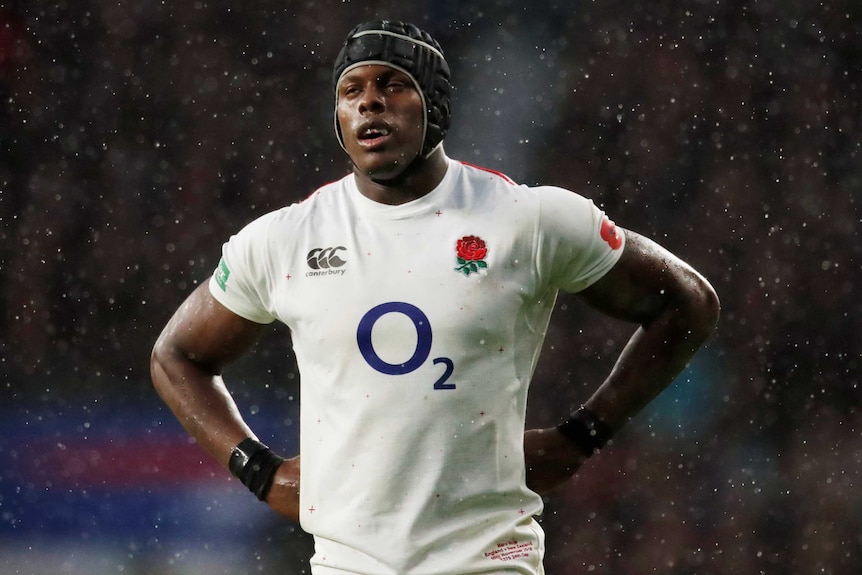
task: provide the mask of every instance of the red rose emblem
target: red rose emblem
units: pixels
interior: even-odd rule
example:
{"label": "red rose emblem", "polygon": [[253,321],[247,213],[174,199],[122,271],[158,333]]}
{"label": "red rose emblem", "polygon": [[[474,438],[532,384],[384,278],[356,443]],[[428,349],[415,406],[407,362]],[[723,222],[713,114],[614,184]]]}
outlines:
{"label": "red rose emblem", "polygon": [[458,257],[468,261],[474,261],[483,260],[487,254],[487,249],[484,240],[476,236],[465,236],[457,241],[457,253]]}
{"label": "red rose emblem", "polygon": [[483,260],[486,258],[488,251],[484,240],[476,236],[464,236],[456,242],[456,248],[457,259],[459,266],[454,269],[466,275],[487,268],[487,263]]}
{"label": "red rose emblem", "polygon": [[622,245],[623,240],[620,232],[609,218],[604,217],[601,226],[600,234],[603,240],[610,245],[611,248],[615,250],[619,249]]}

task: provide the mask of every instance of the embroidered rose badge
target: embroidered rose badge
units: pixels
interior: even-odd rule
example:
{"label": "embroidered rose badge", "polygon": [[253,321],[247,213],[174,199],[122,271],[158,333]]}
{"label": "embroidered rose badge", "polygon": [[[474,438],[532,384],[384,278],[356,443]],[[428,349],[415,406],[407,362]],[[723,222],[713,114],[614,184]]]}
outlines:
{"label": "embroidered rose badge", "polygon": [[461,272],[465,275],[469,275],[482,269],[486,269],[488,266],[485,260],[488,250],[484,240],[476,236],[464,236],[457,241],[456,247],[458,267],[454,268],[457,271]]}

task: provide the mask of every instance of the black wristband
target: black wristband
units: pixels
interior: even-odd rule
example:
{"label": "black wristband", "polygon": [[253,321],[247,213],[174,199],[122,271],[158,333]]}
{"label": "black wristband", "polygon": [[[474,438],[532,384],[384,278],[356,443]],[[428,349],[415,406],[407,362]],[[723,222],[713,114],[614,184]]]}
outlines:
{"label": "black wristband", "polygon": [[613,430],[606,424],[599,420],[595,413],[585,407],[581,407],[564,422],[557,427],[558,431],[575,444],[582,453],[588,458],[604,447],[613,435]]}
{"label": "black wristband", "polygon": [[246,438],[234,448],[229,463],[229,468],[232,474],[239,479],[260,501],[265,501],[273,482],[276,471],[285,460],[274,454],[268,446],[251,438]]}
{"label": "black wristband", "polygon": [[243,471],[253,455],[260,451],[270,449],[266,445],[249,437],[242,440],[233,450],[229,462],[229,468],[232,475],[240,480]]}

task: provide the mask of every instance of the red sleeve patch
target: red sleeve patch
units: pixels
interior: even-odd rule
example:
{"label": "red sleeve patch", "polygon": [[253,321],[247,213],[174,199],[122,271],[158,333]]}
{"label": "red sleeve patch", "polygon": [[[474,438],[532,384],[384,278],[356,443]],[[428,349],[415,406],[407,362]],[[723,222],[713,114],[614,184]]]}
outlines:
{"label": "red sleeve patch", "polygon": [[614,251],[621,247],[623,242],[621,232],[616,227],[613,221],[611,221],[606,215],[603,219],[601,226],[600,234],[602,238]]}

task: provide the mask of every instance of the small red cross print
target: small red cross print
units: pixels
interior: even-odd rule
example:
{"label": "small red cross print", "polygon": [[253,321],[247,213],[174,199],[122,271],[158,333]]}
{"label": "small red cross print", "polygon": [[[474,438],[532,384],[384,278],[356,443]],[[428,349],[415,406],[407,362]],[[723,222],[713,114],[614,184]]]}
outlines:
{"label": "small red cross print", "polygon": [[309,513],[313,513],[316,510],[314,506],[312,506],[308,509]]}
{"label": "small red cross print", "polygon": [[523,508],[519,510],[519,514],[522,515],[524,515],[526,512]]}
{"label": "small red cross print", "polygon": [[290,280],[292,278],[291,274],[287,274],[286,277],[287,280]]}
{"label": "small red cross print", "polygon": [[486,412],[484,410],[479,412],[480,416],[484,416]]}
{"label": "small red cross print", "polygon": [[438,210],[435,213],[438,217],[442,215],[442,211]]}

